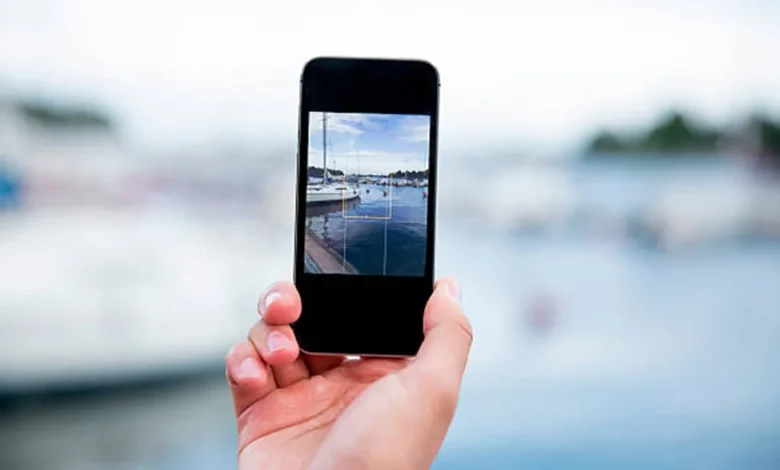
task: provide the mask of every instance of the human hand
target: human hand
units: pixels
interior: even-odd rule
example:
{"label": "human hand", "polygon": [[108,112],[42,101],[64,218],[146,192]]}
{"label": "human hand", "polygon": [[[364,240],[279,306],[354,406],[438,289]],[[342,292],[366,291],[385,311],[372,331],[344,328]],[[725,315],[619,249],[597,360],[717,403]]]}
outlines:
{"label": "human hand", "polygon": [[424,314],[424,341],[415,359],[370,358],[355,360],[331,356],[314,356],[301,353],[289,324],[297,320],[301,311],[301,301],[295,286],[287,281],[274,284],[261,299],[258,308],[261,319],[249,332],[248,340],[235,345],[226,357],[227,374],[235,409],[238,432],[238,465],[240,470],[355,469],[424,469],[431,465],[441,446],[454,414],[472,340],[472,329],[460,306],[459,290],[455,280],[448,279],[437,282]]}

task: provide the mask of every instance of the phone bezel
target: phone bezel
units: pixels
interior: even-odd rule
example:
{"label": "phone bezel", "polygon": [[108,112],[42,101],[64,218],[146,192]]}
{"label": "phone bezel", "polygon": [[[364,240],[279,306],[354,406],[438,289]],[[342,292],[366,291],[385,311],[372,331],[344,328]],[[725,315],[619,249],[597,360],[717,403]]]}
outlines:
{"label": "phone bezel", "polygon": [[[301,296],[303,306],[300,318],[292,326],[302,351],[312,354],[407,357],[416,355],[423,339],[422,326],[425,305],[433,290],[436,218],[436,199],[438,143],[439,75],[435,67],[428,62],[417,60],[321,57],[310,60],[305,66],[301,76],[298,141],[294,281]],[[304,273],[304,253],[309,115],[310,111],[401,114],[424,114],[430,116],[429,175],[425,272],[423,276],[381,276]]]}

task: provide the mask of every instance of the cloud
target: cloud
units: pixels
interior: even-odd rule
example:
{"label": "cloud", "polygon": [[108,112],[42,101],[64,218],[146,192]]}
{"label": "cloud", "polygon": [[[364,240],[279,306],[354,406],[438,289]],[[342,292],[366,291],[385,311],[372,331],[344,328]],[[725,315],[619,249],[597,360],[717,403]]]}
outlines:
{"label": "cloud", "polygon": [[[328,167],[352,173],[371,174],[385,174],[399,170],[425,170],[428,165],[427,152],[428,116],[407,116],[372,114],[328,113],[328,148],[327,161]],[[321,131],[322,113],[312,113],[310,120],[310,144],[309,157],[310,165],[322,166],[322,136]],[[397,145],[403,142],[420,142],[415,145]]]}
{"label": "cloud", "polygon": [[[427,161],[426,154],[413,152],[397,152],[370,150],[360,150],[362,151],[334,152],[329,152],[327,156],[327,164],[330,169],[336,168],[350,174],[360,173],[365,174],[386,174],[399,170],[427,170]],[[321,167],[322,163],[322,152],[320,148],[309,148],[309,166]]]}
{"label": "cloud", "polygon": [[[363,134],[366,130],[377,130],[381,128],[375,116],[356,113],[327,113],[327,129],[329,133],[336,133],[358,135]],[[310,129],[312,133],[317,133],[321,132],[321,126],[323,117],[323,113],[319,112],[312,112],[310,116]]]}
{"label": "cloud", "polygon": [[327,128],[329,132],[338,133],[354,134],[358,135],[364,132],[359,126],[362,121],[360,115],[356,115],[334,114],[332,113],[327,115]]}
{"label": "cloud", "polygon": [[409,116],[403,121],[401,129],[402,134],[401,139],[408,142],[412,142],[416,143],[421,142],[428,142],[430,138],[430,119],[425,116]]}

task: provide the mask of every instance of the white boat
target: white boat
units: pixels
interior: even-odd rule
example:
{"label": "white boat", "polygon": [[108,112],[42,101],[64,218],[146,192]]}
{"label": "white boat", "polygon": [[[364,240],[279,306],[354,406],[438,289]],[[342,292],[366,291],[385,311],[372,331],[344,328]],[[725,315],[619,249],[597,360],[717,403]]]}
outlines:
{"label": "white boat", "polygon": [[334,202],[351,200],[359,197],[360,195],[358,189],[352,185],[333,183],[329,183],[324,185],[312,185],[307,188],[307,203]]}
{"label": "white boat", "polygon": [[321,184],[307,184],[307,197],[306,201],[308,204],[332,202],[345,201],[354,199],[360,196],[357,186],[351,185],[344,182],[334,182],[330,180],[327,165],[327,114],[323,112],[323,129],[323,175]]}

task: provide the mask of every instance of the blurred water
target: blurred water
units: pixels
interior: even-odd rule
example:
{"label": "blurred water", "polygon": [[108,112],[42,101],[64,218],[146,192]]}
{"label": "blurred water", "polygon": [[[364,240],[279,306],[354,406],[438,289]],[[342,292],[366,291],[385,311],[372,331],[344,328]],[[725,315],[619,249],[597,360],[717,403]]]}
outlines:
{"label": "blurred water", "polygon": [[[437,231],[437,276],[455,275],[462,280],[464,306],[473,323],[476,337],[458,414],[435,468],[571,468],[780,469],[780,288],[780,248],[771,244],[736,242],[671,253],[651,249],[614,237],[543,236],[500,231],[466,219],[443,216]],[[0,469],[22,469],[207,469],[230,466],[234,458],[234,429],[227,391],[219,376],[198,381],[74,400],[21,403],[3,412],[0,424]],[[603,164],[567,171],[581,189],[580,199],[596,204],[637,201],[668,185],[670,175],[681,174],[659,165],[655,172]],[[529,327],[528,316],[540,296],[554,300],[556,326],[546,334]],[[292,259],[289,235],[265,240],[262,251],[279,259]],[[442,197],[463,184],[451,174],[442,173]],[[710,172],[724,178],[740,178],[728,170],[690,170],[690,181]],[[260,272],[247,261],[243,265],[247,277]],[[279,234],[289,233],[289,226],[279,226]]]}
{"label": "blurred water", "polygon": [[684,189],[702,192],[720,202],[724,196],[730,196],[754,183],[754,175],[735,158],[694,155],[686,156],[678,155],[671,157],[661,155],[657,158],[638,158],[630,155],[623,159],[615,158],[577,162],[565,171],[576,190],[578,199],[583,206],[589,208],[596,208],[620,215],[630,215],[635,214],[667,193]]}
{"label": "blurred water", "polygon": [[[774,445],[780,438],[779,318],[780,298],[772,280],[780,277],[780,257],[775,247],[732,247],[668,257],[633,247],[601,243],[555,242],[524,239],[499,242],[484,251],[502,252],[512,263],[459,266],[446,255],[439,258],[453,264],[451,270],[468,281],[466,305],[474,318],[477,340],[463,403],[449,440],[449,452],[442,453],[442,468],[472,468],[478,461],[488,468],[516,468],[523,463],[536,468],[777,468],[780,456]],[[559,305],[561,319],[557,330],[544,338],[527,334],[523,315],[538,292],[551,293]]]}

